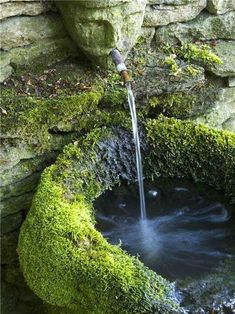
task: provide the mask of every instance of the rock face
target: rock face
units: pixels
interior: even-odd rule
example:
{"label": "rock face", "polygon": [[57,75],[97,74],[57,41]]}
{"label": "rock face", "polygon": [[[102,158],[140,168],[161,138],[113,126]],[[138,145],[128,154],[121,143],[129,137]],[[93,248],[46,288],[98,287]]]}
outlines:
{"label": "rock face", "polygon": [[182,43],[196,41],[204,41],[221,39],[234,40],[235,38],[235,11],[220,15],[211,15],[205,12],[201,13],[196,19],[187,23],[179,23],[161,27],[156,30],[156,42],[159,43],[163,43],[163,44],[167,42],[172,44],[177,43]]}
{"label": "rock face", "polygon": [[109,54],[113,48],[118,48],[125,56],[134,44],[140,32],[143,20],[145,7],[145,0],[136,0],[134,1],[78,1],[74,2],[58,1],[56,4],[59,8],[64,19],[66,27],[72,38],[94,63],[97,63],[107,67],[109,60]]}
{"label": "rock face", "polygon": [[16,2],[16,3],[12,1],[13,2],[9,2],[0,4],[0,20],[3,19],[13,16],[22,15],[27,15],[31,16],[38,15],[51,9],[51,6],[47,3],[43,3],[38,1],[36,2]]}
{"label": "rock face", "polygon": [[197,122],[205,124],[210,126],[213,127],[221,129],[227,129],[235,133],[235,87],[230,87],[232,88],[223,88],[219,90],[217,95],[217,99],[215,102],[213,107],[208,110],[209,111],[205,113],[196,119]]}
{"label": "rock face", "polygon": [[216,44],[213,49],[216,55],[222,60],[222,64],[218,64],[216,65],[211,69],[213,73],[217,75],[218,76],[224,77],[231,76],[235,76],[235,41],[223,41],[219,40]]}
{"label": "rock face", "polygon": [[51,15],[45,16],[41,16],[33,17],[16,17],[3,21],[1,25],[1,49],[8,50],[17,47],[31,44],[42,39],[49,38],[61,37],[65,37],[66,33],[61,22],[60,18],[56,15]]}
{"label": "rock face", "polygon": [[58,38],[54,39],[46,38],[30,45],[30,47],[20,47],[14,48],[7,52],[2,55],[2,59],[5,64],[12,69],[11,65],[18,67],[22,65],[29,65],[33,62],[35,64],[41,65],[45,63],[45,56],[46,58],[46,62],[48,66],[65,59],[71,56],[76,56],[78,55],[76,47],[72,40],[67,37],[62,38]]}
{"label": "rock face", "polygon": [[145,14],[144,25],[148,27],[166,25],[170,23],[181,22],[188,21],[186,20],[191,20],[197,16],[206,6],[207,1],[205,0],[194,1],[190,0],[180,1],[164,1],[160,3],[162,1],[152,1],[154,0],[148,2],[151,3],[147,6]]}
{"label": "rock face", "polygon": [[229,11],[235,10],[235,1],[231,0],[208,0],[207,5],[207,9],[210,13],[215,14],[223,14]]}

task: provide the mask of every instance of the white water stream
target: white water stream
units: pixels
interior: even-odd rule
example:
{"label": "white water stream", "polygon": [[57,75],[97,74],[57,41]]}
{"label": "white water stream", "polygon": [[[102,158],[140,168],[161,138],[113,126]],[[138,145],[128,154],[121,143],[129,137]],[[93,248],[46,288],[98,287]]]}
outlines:
{"label": "white water stream", "polygon": [[136,158],[136,164],[138,180],[139,188],[140,206],[141,214],[141,218],[142,220],[146,219],[146,212],[145,197],[144,193],[143,176],[143,171],[141,154],[139,137],[138,130],[138,124],[137,117],[136,113],[135,100],[131,87],[131,83],[127,81],[126,87],[127,85],[128,95],[128,102],[131,114],[132,122],[133,134],[135,146]]}

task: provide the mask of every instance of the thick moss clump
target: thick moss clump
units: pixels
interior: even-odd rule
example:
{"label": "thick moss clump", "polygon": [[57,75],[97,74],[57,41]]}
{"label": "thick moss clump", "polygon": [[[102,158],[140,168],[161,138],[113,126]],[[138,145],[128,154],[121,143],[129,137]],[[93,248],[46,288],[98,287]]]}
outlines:
{"label": "thick moss clump", "polygon": [[[61,309],[61,313],[120,313],[125,314],[146,313],[172,314],[181,312],[174,297],[173,288],[166,280],[144,266],[137,258],[129,256],[120,247],[110,245],[96,229],[92,206],[93,201],[106,189],[123,179],[133,180],[135,176],[134,150],[131,133],[120,128],[114,129],[103,128],[94,130],[84,139],[67,146],[54,165],[44,171],[42,178],[29,213],[21,229],[18,249],[21,266],[27,282],[33,291],[44,301]],[[204,182],[224,190],[231,195],[234,181],[234,160],[235,137],[232,133],[214,130],[188,122],[160,117],[156,120],[149,120],[146,124],[148,148],[146,152],[145,165],[149,178],[158,176],[185,177]]]}
{"label": "thick moss clump", "polygon": [[[92,202],[104,190],[119,180],[121,173],[127,164],[132,147],[124,153],[120,162],[123,166],[112,163],[116,159],[115,152],[119,155],[118,148],[123,145],[120,137],[106,128],[99,131],[95,130],[81,143],[82,150],[74,145],[68,146],[55,164],[46,170],[43,175],[31,209],[21,230],[19,242],[19,256],[24,275],[31,289],[42,299],[50,304],[82,313],[92,313],[97,314],[110,313],[174,313],[177,307],[171,294],[173,289],[167,281],[148,269],[137,259],[128,255],[117,246],[110,245],[94,227],[94,220],[92,212]],[[109,161],[111,166],[107,168]]]}
{"label": "thick moss clump", "polygon": [[206,126],[200,125],[187,121],[182,121],[172,118],[168,119],[161,116],[156,120],[149,120],[146,125],[147,131],[147,137],[151,148],[146,160],[146,166],[152,177],[164,176],[167,177],[178,177],[191,178],[195,181],[204,182],[218,189],[225,191],[227,195],[234,196],[235,186],[235,135],[228,131],[223,131],[207,128]]}

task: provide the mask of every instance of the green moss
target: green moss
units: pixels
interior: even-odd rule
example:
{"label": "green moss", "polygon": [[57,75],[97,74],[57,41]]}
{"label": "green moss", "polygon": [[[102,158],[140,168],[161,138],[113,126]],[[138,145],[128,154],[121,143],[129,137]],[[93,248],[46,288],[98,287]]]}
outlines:
{"label": "green moss", "polygon": [[170,59],[173,54],[174,58],[176,58],[177,57],[191,63],[192,62],[197,62],[204,66],[206,65],[221,64],[222,62],[220,58],[214,53],[210,47],[210,46],[203,44],[193,44],[189,43],[191,44],[184,44],[180,46],[172,46],[168,44],[167,44],[163,47],[163,51],[166,53],[170,54]]}
{"label": "green moss", "polygon": [[103,96],[102,102],[104,105],[108,105],[110,108],[115,107],[116,110],[119,107],[124,104],[127,98],[127,91],[125,87],[121,84],[121,78],[119,74],[117,72],[107,71],[107,75],[105,79],[106,83],[105,88],[104,98]]}
{"label": "green moss", "polygon": [[150,153],[147,158],[146,163],[149,173],[153,177],[163,176],[168,177],[182,177],[191,178],[195,181],[205,182],[215,188],[223,190],[230,196],[234,196],[235,176],[235,135],[230,132],[210,129],[202,125],[198,125],[187,121],[180,121],[172,118],[168,119],[161,116],[156,120],[150,120],[147,124],[147,135],[150,145]]}
{"label": "green moss", "polygon": [[177,73],[177,72],[179,69],[179,67],[175,59],[176,57],[175,55],[175,57],[172,55],[168,56],[165,59],[164,63],[168,65],[169,65],[171,72],[176,73]]}
{"label": "green moss", "polygon": [[[11,132],[20,137],[24,136],[28,142],[34,141],[40,150],[50,149],[51,141],[52,135],[51,137],[50,130],[57,128],[65,131],[76,131],[88,128],[93,123],[97,123],[99,126],[99,118],[100,114],[97,107],[103,93],[99,90],[90,92],[86,92],[68,97],[62,97],[50,100],[37,98],[14,95],[14,91],[4,91],[3,96],[4,107],[8,113],[3,119],[3,128],[9,132]],[[90,121],[95,117],[97,121]]]}
{"label": "green moss", "polygon": [[169,94],[165,94],[158,96],[151,97],[148,104],[143,110],[145,115],[147,114],[150,116],[156,116],[162,113],[167,116],[169,117],[173,117],[181,119],[183,119],[191,115],[194,107],[198,100],[196,96],[196,95],[183,92],[174,92],[176,93]]}
{"label": "green moss", "polygon": [[92,210],[92,202],[104,190],[111,185],[106,180],[99,179],[105,177],[107,170],[101,162],[98,151],[101,139],[107,141],[113,136],[112,131],[107,128],[93,131],[82,143],[78,143],[81,149],[75,145],[69,145],[54,165],[44,171],[40,184],[31,209],[21,229],[18,250],[21,264],[26,280],[33,291],[42,299],[52,305],[67,309],[71,313],[75,312],[100,314],[107,313],[121,313],[125,314],[159,312],[163,314],[168,313],[173,313],[178,307],[170,297],[171,286],[167,281],[148,269],[137,259],[128,255],[117,246],[110,245],[95,228]]}
{"label": "green moss", "polygon": [[194,44],[184,44],[178,49],[177,50],[178,55],[184,59],[188,61],[197,61],[205,65],[221,64],[222,62],[220,58],[214,54],[208,45],[199,45],[201,46]]}
{"label": "green moss", "polygon": [[[121,107],[112,110],[112,105],[108,110],[99,105],[104,98],[111,103],[110,94],[105,92],[102,85],[96,85],[92,86],[91,90],[77,93],[78,94],[68,95],[64,92],[52,99],[40,98],[33,96],[24,96],[16,94],[14,90],[10,88],[6,88],[2,90],[2,101],[3,107],[7,110],[8,114],[2,118],[2,130],[8,134],[13,134],[31,144],[41,151],[50,151],[54,142],[53,133],[79,132],[88,131],[99,126],[118,123],[122,123],[128,126],[129,120],[129,113]],[[117,104],[121,104],[120,98],[124,96],[117,97],[117,93],[115,89],[111,93],[115,96],[112,101],[111,105]]]}
{"label": "green moss", "polygon": [[[119,181],[120,173],[112,176],[114,156],[109,154],[110,147],[116,150],[115,141],[119,139],[113,129],[101,128],[92,131],[89,135],[66,147],[55,163],[44,171],[38,190],[34,198],[32,207],[21,229],[18,250],[21,265],[27,282],[33,291],[44,301],[61,309],[60,313],[87,313],[91,314],[116,313],[128,314],[135,313],[151,313],[172,314],[178,311],[173,296],[172,286],[165,280],[144,266],[137,258],[129,256],[118,246],[111,246],[95,228],[95,222],[92,207],[92,203],[103,191]],[[234,193],[235,135],[229,132],[212,130],[204,126],[178,120],[161,117],[156,120],[148,120],[146,125],[148,150],[145,160],[146,177],[153,178],[160,176],[192,178],[196,181],[201,181],[223,190],[230,196]],[[115,162],[119,170],[118,162],[122,163],[122,158]],[[112,163],[107,163],[110,158]]]}

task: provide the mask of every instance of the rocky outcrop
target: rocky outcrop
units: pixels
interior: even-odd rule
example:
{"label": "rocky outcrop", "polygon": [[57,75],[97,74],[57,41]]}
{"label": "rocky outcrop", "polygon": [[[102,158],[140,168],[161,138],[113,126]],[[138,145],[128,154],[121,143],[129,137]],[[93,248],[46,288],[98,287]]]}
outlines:
{"label": "rocky outcrop", "polygon": [[231,77],[228,79],[228,83],[229,87],[235,87],[235,77]]}
{"label": "rocky outcrop", "polygon": [[89,57],[92,62],[107,66],[110,61],[109,54],[113,48],[117,48],[126,56],[135,42],[140,32],[143,20],[145,7],[145,0],[136,0],[134,1],[80,1],[72,2],[60,1],[56,3],[64,19],[66,27],[72,38],[85,53]]}

